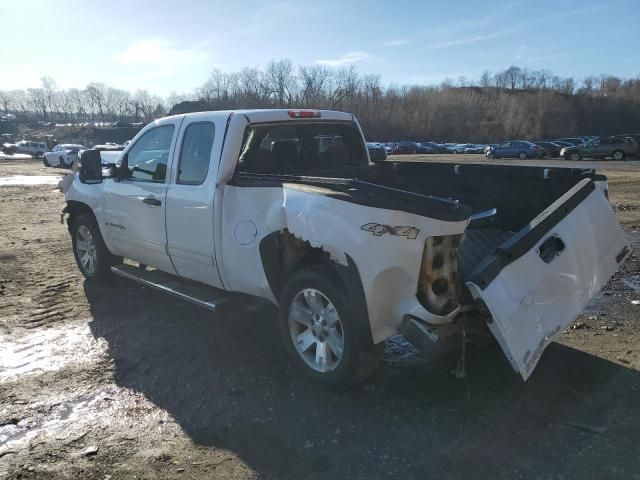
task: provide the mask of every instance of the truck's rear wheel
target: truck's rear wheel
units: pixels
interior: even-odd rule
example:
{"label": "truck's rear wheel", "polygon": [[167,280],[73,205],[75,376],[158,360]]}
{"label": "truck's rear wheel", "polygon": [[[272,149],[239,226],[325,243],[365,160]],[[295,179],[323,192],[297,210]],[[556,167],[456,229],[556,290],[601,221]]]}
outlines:
{"label": "truck's rear wheel", "polygon": [[363,348],[363,339],[359,338],[354,319],[353,307],[344,291],[333,276],[330,269],[320,266],[304,269],[294,274],[285,285],[280,302],[280,328],[286,351],[293,364],[315,383],[333,390],[343,390],[349,386],[365,379],[378,367],[380,356],[378,352]]}
{"label": "truck's rear wheel", "polygon": [[122,259],[111,254],[105,245],[97,224],[93,216],[88,214],[79,214],[73,220],[71,231],[73,249],[75,258],[78,266],[82,274],[89,280],[103,281],[110,277],[110,266],[121,263]]}

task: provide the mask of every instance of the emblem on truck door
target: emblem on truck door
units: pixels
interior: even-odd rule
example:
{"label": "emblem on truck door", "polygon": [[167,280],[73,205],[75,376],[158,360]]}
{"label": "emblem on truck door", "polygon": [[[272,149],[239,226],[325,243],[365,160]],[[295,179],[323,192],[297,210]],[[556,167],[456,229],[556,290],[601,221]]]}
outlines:
{"label": "emblem on truck door", "polygon": [[125,226],[123,225],[110,222],[107,221],[106,224],[110,227],[122,230],[126,230]]}
{"label": "emblem on truck door", "polygon": [[381,236],[385,234],[389,234],[395,236],[402,236],[412,240],[416,239],[420,231],[418,228],[409,226],[392,226],[375,223],[369,223],[361,226],[361,230],[367,231],[371,233],[375,236]]}

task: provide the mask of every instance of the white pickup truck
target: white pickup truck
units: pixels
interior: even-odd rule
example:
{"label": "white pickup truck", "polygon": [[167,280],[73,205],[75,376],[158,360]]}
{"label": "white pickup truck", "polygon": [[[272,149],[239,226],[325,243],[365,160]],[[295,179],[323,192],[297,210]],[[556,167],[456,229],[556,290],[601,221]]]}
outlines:
{"label": "white pickup truck", "polygon": [[159,119],[145,127],[123,151],[117,164],[101,165],[99,152],[84,152],[75,171],[62,182],[74,252],[80,270],[88,280],[101,280],[115,273],[213,310],[231,296],[248,295],[267,299],[280,307],[279,325],[290,360],[321,385],[342,389],[370,372],[384,340],[399,333],[421,341],[434,342],[479,320],[496,338],[513,367],[526,381],[547,345],[573,321],[630,254],[630,247],[607,199],[606,178],[591,170],[516,166],[472,165],[394,161],[370,162],[360,126],[353,114],[319,110],[251,110],[192,113]]}

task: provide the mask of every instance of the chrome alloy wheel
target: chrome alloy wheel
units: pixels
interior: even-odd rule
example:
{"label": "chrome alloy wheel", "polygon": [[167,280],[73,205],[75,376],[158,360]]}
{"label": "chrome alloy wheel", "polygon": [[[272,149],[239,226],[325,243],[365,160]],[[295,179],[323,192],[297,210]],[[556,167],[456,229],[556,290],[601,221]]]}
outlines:
{"label": "chrome alloy wheel", "polygon": [[342,358],[344,350],[344,336],[343,329],[338,312],[330,300],[321,292],[312,288],[306,288],[296,294],[290,306],[288,315],[291,338],[297,352],[309,367],[318,372],[324,373],[334,370],[339,364]]}
{"label": "chrome alloy wheel", "polygon": [[87,273],[92,274],[96,272],[97,264],[97,253],[95,241],[89,229],[86,225],[82,225],[77,229],[76,236],[76,249],[77,257]]}

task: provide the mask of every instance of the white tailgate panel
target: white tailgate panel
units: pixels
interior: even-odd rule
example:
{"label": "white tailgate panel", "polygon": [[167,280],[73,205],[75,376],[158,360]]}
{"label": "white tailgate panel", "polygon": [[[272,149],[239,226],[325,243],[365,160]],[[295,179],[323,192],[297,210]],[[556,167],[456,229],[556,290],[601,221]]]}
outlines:
{"label": "white tailgate panel", "polygon": [[[483,291],[469,281],[471,292],[485,301],[493,318],[489,326],[514,368],[526,380],[534,369],[544,348],[577,317],[590,300],[595,296],[618,268],[616,257],[628,243],[626,235],[620,226],[606,198],[600,190],[596,189],[590,194],[572,212],[540,239],[534,248],[503,269]],[[564,250],[549,263],[545,263],[538,254],[538,248],[549,236],[556,234],[565,244]]]}

